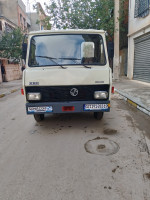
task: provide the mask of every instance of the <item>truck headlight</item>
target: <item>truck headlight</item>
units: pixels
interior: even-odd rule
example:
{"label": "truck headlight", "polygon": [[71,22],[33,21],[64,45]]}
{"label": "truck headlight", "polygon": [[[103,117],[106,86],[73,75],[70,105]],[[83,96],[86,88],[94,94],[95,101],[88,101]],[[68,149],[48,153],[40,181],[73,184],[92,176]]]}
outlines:
{"label": "truck headlight", "polygon": [[38,100],[37,101],[41,99],[41,93],[27,93],[27,99],[30,100],[36,100],[34,101]]}
{"label": "truck headlight", "polygon": [[104,91],[95,91],[94,94],[94,98],[97,99],[107,99],[108,97],[108,92]]}

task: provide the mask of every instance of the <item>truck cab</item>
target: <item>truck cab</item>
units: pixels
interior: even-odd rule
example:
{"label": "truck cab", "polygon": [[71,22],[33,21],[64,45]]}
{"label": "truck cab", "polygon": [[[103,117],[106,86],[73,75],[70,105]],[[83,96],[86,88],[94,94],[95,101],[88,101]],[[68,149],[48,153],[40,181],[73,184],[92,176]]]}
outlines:
{"label": "truck cab", "polygon": [[27,51],[25,52],[26,68],[23,73],[23,86],[26,102],[26,110],[27,114],[34,115],[35,121],[40,121],[44,119],[44,115],[50,113],[66,113],[89,112],[93,112],[96,119],[102,119],[104,112],[110,112],[110,102],[112,79],[111,71],[108,60],[105,33],[103,30],[52,30],[46,31],[30,32],[28,36]]}

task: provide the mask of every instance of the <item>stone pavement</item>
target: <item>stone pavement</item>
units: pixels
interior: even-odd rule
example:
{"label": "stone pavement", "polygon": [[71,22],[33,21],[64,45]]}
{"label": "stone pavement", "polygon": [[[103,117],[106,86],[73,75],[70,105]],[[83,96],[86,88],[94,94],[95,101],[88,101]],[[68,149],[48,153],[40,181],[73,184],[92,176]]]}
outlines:
{"label": "stone pavement", "polygon": [[21,89],[22,85],[22,80],[12,80],[14,81],[4,82],[0,83],[0,98],[1,98],[7,95],[15,92]]}
{"label": "stone pavement", "polygon": [[114,81],[113,80],[113,85],[115,89],[115,92],[122,96],[126,101],[134,106],[138,109],[145,113],[146,114],[150,116],[150,83],[147,83],[139,81],[134,80],[130,80],[125,77],[121,77],[120,80]]}
{"label": "stone pavement", "polygon": [[[113,85],[115,88],[115,93],[117,93],[123,97],[126,101],[134,106],[138,109],[150,116],[150,83],[146,83],[134,80],[130,80],[125,77],[121,77],[120,80],[114,81],[113,80]],[[22,80],[15,80],[13,81],[0,83],[0,98],[17,91],[21,89],[22,85]]]}

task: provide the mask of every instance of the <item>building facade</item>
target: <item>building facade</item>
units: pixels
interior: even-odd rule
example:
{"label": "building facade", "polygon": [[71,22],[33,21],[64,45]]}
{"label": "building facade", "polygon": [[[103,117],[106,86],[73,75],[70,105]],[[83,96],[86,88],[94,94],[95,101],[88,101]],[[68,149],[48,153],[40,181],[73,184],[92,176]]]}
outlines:
{"label": "building facade", "polygon": [[[10,63],[8,59],[4,58],[0,58],[0,65],[4,64],[6,74],[5,75],[5,81],[9,81],[13,80],[20,79],[21,75],[20,65],[18,64],[16,64]],[[2,37],[3,32],[7,33],[12,31],[13,29],[17,27],[18,26],[11,21],[5,17],[4,16],[0,16],[0,40]],[[1,74],[0,76],[0,84],[2,81],[2,76]],[[0,70],[0,75],[1,73],[1,72]]]}
{"label": "building facade", "polygon": [[[27,26],[28,28],[27,21],[26,8],[22,0],[0,0],[0,40],[1,38],[3,33],[6,33],[11,32],[14,28],[19,27],[24,31],[27,32]],[[21,64],[16,64],[5,58],[0,58],[0,65],[3,64],[5,68],[5,81],[8,81],[20,79],[22,75],[21,68]],[[2,76],[0,76],[0,82],[2,82]],[[0,72],[1,74],[1,70]]]}
{"label": "building facade", "polygon": [[[11,32],[14,28],[19,27],[21,28],[24,33],[28,33],[30,31],[42,30],[45,29],[44,24],[44,19],[47,17],[40,3],[37,3],[37,12],[31,13],[26,13],[26,7],[22,0],[0,0],[0,39],[2,38],[2,34],[4,33]],[[21,66],[23,64],[15,64],[13,63],[9,60],[4,58],[0,58],[0,67],[2,63],[5,67],[5,73],[6,71],[5,77],[5,81],[9,81],[13,80],[20,79],[22,75]],[[0,82],[2,82],[1,69],[0,71]]]}
{"label": "building facade", "polygon": [[4,16],[0,16],[0,40],[2,36],[3,31],[4,32],[11,32],[12,30],[13,29],[18,26],[15,25],[17,24],[15,24],[11,21],[5,17]]}
{"label": "building facade", "polygon": [[24,32],[27,28],[28,27],[27,23],[28,19],[27,21],[26,7],[22,1],[23,0],[0,0],[0,16],[2,16],[8,19],[17,26],[21,27]]}
{"label": "building facade", "polygon": [[45,20],[47,17],[47,16],[44,11],[40,3],[38,2],[36,5],[36,11],[38,12],[31,12],[27,13],[28,15],[29,20],[30,18],[31,26],[29,27],[29,31],[35,31],[44,30],[48,28],[45,26]]}
{"label": "building facade", "polygon": [[127,74],[128,78],[145,82],[150,82],[150,14],[149,10],[150,6],[150,1],[148,0],[129,0],[129,21],[128,42],[128,65]]}

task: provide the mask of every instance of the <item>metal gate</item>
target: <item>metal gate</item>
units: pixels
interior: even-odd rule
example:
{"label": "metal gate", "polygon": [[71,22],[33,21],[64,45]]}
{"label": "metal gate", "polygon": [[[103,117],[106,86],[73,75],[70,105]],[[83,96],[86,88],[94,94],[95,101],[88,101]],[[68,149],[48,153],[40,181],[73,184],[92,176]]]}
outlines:
{"label": "metal gate", "polygon": [[148,33],[141,37],[138,37],[138,38],[134,40],[134,48],[135,46],[134,55],[134,66],[133,75],[133,79],[138,80],[145,82],[150,82],[150,33]]}

